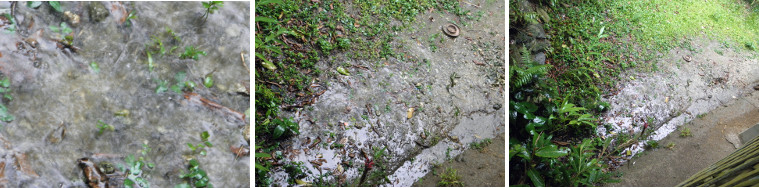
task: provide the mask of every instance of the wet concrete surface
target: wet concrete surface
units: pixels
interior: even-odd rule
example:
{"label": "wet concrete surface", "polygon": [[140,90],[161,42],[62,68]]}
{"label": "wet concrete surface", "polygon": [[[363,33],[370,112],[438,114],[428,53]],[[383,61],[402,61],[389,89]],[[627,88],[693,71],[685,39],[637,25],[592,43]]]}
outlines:
{"label": "wet concrete surface", "polygon": [[[620,183],[606,185],[611,186],[633,187],[638,186],[675,186],[696,173],[727,156],[737,149],[729,137],[735,136],[759,123],[759,92],[751,92],[746,97],[727,102],[725,107],[720,107],[699,118],[680,126],[679,130],[658,141],[660,149],[647,150],[630,160],[617,170],[623,173]],[[690,129],[692,136],[680,137],[680,131],[686,127]]]}
{"label": "wet concrete surface", "polygon": [[[471,142],[487,138],[493,139],[505,132],[504,115],[505,69],[503,64],[505,51],[504,2],[475,1],[481,8],[461,4],[464,8],[473,12],[483,11],[485,16],[479,21],[470,21],[468,25],[458,25],[463,30],[458,38],[449,38],[442,33],[441,26],[453,22],[459,22],[458,17],[446,13],[428,12],[417,17],[408,30],[397,32],[393,45],[394,52],[406,54],[402,57],[368,61],[351,59],[342,54],[334,55],[316,65],[321,71],[334,72],[337,67],[346,63],[351,65],[347,69],[352,75],[324,74],[319,78],[320,86],[327,89],[312,106],[283,113],[284,117],[292,117],[300,124],[300,134],[287,142],[284,152],[287,160],[303,162],[312,175],[332,173],[335,177],[327,177],[330,181],[357,182],[359,171],[365,164],[365,159],[360,156],[360,151],[381,150],[388,154],[382,159],[386,165],[387,182],[380,179],[368,181],[387,186],[410,186],[417,180],[430,172],[430,163],[443,163],[446,155],[455,156],[465,151]],[[272,179],[283,186],[288,177],[282,170],[274,170]],[[321,144],[312,147],[314,140],[320,140]],[[336,143],[341,144],[342,148],[329,147]],[[324,159],[315,164],[309,161]],[[309,177],[304,181],[315,181]],[[432,44],[428,38],[435,38]],[[505,161],[502,156],[499,162]]]}
{"label": "wet concrete surface", "polygon": [[[125,166],[125,157],[131,155],[144,158],[144,162],[156,164],[152,170],[145,166],[141,175],[153,187],[172,187],[188,180],[178,177],[188,171],[187,167],[189,158],[197,158],[215,187],[249,187],[249,158],[244,157],[237,159],[228,147],[248,147],[243,135],[245,120],[236,120],[185,98],[183,94],[170,91],[157,93],[158,80],[168,80],[173,86],[175,74],[186,72],[186,81],[193,81],[197,85],[194,92],[209,100],[239,112],[248,110],[250,98],[230,90],[236,85],[249,80],[249,72],[245,71],[240,55],[249,58],[249,16],[250,6],[248,2],[228,2],[204,24],[196,24],[203,11],[201,2],[61,2],[62,8],[80,16],[80,23],[76,26],[46,3],[37,9],[28,8],[25,2],[19,2],[15,14],[18,31],[0,34],[0,74],[11,81],[12,100],[1,101],[16,118],[10,122],[0,122],[0,139],[5,147],[0,148],[0,165],[7,164],[7,168],[0,168],[0,187],[85,187],[85,178],[77,163],[78,159],[86,157],[97,163],[109,162],[116,166]],[[165,55],[153,54],[154,70],[149,70],[145,47],[153,44],[152,36],[160,36],[167,48],[178,46],[175,53]],[[51,26],[59,26],[63,22],[69,23],[73,36],[73,44],[78,50],[60,47],[61,32],[52,31]],[[186,143],[201,144],[200,133],[205,131],[210,133],[209,141],[215,146],[207,148],[206,157],[192,152]],[[101,3],[110,14],[103,19],[90,20],[88,6]],[[197,60],[177,58],[190,45],[208,53]],[[212,72],[215,85],[206,89],[200,81],[205,75]],[[126,12],[135,10],[138,16],[129,27],[124,25]],[[169,42],[170,38],[165,37],[166,28],[170,28],[181,38],[181,42]],[[99,133],[98,121],[111,125],[113,129]],[[26,168],[10,167],[15,161],[25,161]],[[123,116],[114,115],[124,109],[130,114]],[[99,65],[99,71],[90,67],[92,61]]]}
{"label": "wet concrete surface", "polygon": [[662,58],[656,60],[658,71],[629,71],[619,77],[626,79],[620,83],[620,91],[603,99],[611,104],[610,111],[602,115],[602,122],[607,126],[599,126],[599,134],[604,136],[622,134],[639,135],[644,123],[649,118],[653,118],[653,124],[648,128],[656,130],[648,138],[640,138],[641,142],[628,148],[634,154],[643,151],[645,140],[660,140],[672,133],[680,126],[718,107],[724,107],[731,101],[738,99],[754,91],[753,87],[759,82],[759,69],[755,53],[739,50],[729,47],[725,47],[721,42],[705,40],[695,40],[690,43],[691,48],[676,48],[662,55]]}

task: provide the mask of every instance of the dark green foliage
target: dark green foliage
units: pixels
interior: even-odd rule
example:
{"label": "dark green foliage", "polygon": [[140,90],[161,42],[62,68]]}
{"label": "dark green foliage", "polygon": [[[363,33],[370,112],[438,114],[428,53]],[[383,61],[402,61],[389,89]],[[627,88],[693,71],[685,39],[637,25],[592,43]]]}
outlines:
{"label": "dark green foliage", "polygon": [[60,2],[56,1],[50,1],[48,2],[51,7],[58,12],[63,12],[63,8],[62,10]]}
{"label": "dark green foliage", "polygon": [[214,12],[218,10],[218,8],[223,7],[223,1],[211,1],[207,2],[202,2],[203,7],[206,9],[206,10],[203,16],[203,19],[206,20],[209,15],[209,14],[213,14]]}
{"label": "dark green foliage", "polygon": [[129,27],[132,25],[132,20],[136,19],[137,17],[136,12],[134,11],[130,11],[127,17],[126,16],[125,24],[128,28]]}
{"label": "dark green foliage", "polygon": [[190,159],[188,168],[189,172],[181,174],[179,177],[184,179],[188,179],[190,183],[188,184],[186,183],[175,186],[178,187],[197,187],[195,188],[201,187],[199,188],[205,187],[212,188],[213,186],[214,185],[210,184],[210,180],[205,170],[201,169],[199,165],[200,165],[198,160],[196,159]]}
{"label": "dark green foliage", "polygon": [[193,153],[198,153],[201,155],[206,155],[206,151],[205,147],[211,147],[214,145],[207,139],[211,136],[210,135],[207,131],[205,131],[201,133],[201,143],[194,145],[191,143],[187,143],[188,147],[192,150]]}
{"label": "dark green foliage", "polygon": [[197,49],[193,46],[188,46],[186,47],[185,48],[185,52],[180,55],[180,59],[183,59],[192,58],[192,59],[197,61],[198,60],[200,55],[206,56],[206,52]]}

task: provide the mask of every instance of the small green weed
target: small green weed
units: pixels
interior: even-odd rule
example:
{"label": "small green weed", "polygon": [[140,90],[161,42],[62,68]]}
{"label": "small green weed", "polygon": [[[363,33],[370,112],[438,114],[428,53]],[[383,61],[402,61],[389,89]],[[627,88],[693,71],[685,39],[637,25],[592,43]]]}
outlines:
{"label": "small green weed", "polygon": [[470,143],[470,147],[474,149],[480,150],[481,151],[488,145],[492,142],[490,138],[488,138],[478,142],[474,142]]}
{"label": "small green weed", "polygon": [[168,89],[169,89],[167,85],[168,85],[168,81],[164,80],[156,79],[158,85],[156,89],[156,93],[160,93],[168,91]]}
{"label": "small green weed", "polygon": [[99,73],[100,69],[98,63],[93,61],[93,62],[90,63],[90,68],[94,71],[92,72]]}
{"label": "small green weed", "polygon": [[9,33],[7,34],[14,33],[16,30],[16,22],[14,18],[8,13],[3,14],[3,15],[8,21],[9,22],[6,26],[3,31],[5,33]]}
{"label": "small green weed", "polygon": [[458,187],[462,187],[464,186],[463,182],[460,181],[460,177],[457,173],[457,170],[450,168],[452,167],[447,167],[444,173],[440,175],[441,180],[442,181],[438,182],[438,186],[449,187],[457,186]]}
{"label": "small green weed", "polygon": [[[128,171],[127,177],[124,181],[124,185],[129,188],[136,187],[149,187],[149,183],[142,175],[144,174],[143,167],[147,167],[151,170],[155,165],[152,163],[146,163],[144,157],[147,152],[143,150],[144,155],[137,158],[131,154],[126,157],[125,160],[128,169],[123,169],[124,173]],[[143,147],[147,147],[144,144]]]}
{"label": "small green weed", "polygon": [[114,131],[115,129],[115,127],[104,122],[100,120],[99,119],[97,124],[98,130],[98,135],[102,135],[104,131],[105,130],[110,131]]}
{"label": "small green weed", "polygon": [[659,148],[659,144],[658,141],[652,140],[650,140],[646,142],[646,147],[650,149],[654,149]]}
{"label": "small green weed", "polygon": [[206,56],[206,52],[199,50],[192,46],[187,46],[189,47],[185,47],[185,52],[180,55],[180,59],[183,59],[192,58],[192,59],[197,61],[198,60],[200,55]]}
{"label": "small green weed", "polygon": [[[11,90],[10,88],[11,84],[9,78],[7,77],[3,77],[5,78],[0,79],[0,94],[2,94],[4,99],[11,100],[14,98],[10,95]],[[0,102],[0,121],[8,122],[12,122],[15,118],[8,110],[5,105],[4,106],[1,99]]]}
{"label": "small green weed", "polygon": [[701,119],[707,115],[707,113],[704,113],[697,115],[697,118]]}
{"label": "small green weed", "polygon": [[692,136],[690,128],[686,127],[682,129],[680,135],[680,137],[687,137]]}
{"label": "small green weed", "polygon": [[222,1],[211,1],[207,2],[202,2],[203,7],[206,9],[205,14],[204,12],[203,18],[204,22],[208,18],[209,14],[211,14],[216,13],[214,12],[218,10],[218,8],[223,7],[224,2]]}
{"label": "small green weed", "polygon": [[201,155],[206,155],[206,151],[205,147],[211,147],[214,145],[207,139],[211,136],[210,135],[207,131],[205,131],[200,134],[201,138],[201,143],[194,145],[191,143],[187,143],[188,147],[190,148],[193,153],[198,153]]}
{"label": "small green weed", "polygon": [[132,20],[137,19],[137,16],[135,11],[130,11],[127,17],[126,18],[124,24],[125,22],[126,27],[131,27],[132,23]]}
{"label": "small green weed", "polygon": [[199,188],[207,187],[211,188],[214,186],[210,182],[210,180],[205,170],[202,169],[198,160],[196,159],[190,159],[188,168],[189,172],[181,174],[179,177],[183,179],[189,179],[189,184],[185,183],[175,186],[175,188],[188,188],[192,187]]}

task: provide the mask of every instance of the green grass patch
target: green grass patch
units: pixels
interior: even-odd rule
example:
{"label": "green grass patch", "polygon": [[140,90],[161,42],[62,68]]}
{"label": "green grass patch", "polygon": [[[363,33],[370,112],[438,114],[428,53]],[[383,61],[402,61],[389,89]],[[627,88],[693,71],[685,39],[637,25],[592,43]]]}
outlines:
{"label": "green grass patch", "polygon": [[711,39],[723,41],[729,40],[740,46],[745,46],[752,51],[759,41],[759,12],[747,7],[745,2],[736,0],[724,1],[682,0],[677,1],[653,0],[651,1],[612,1],[610,4],[621,23],[628,24],[628,28],[618,26],[619,30],[629,29],[635,37],[635,41],[650,49],[664,49],[675,46],[677,42],[687,38],[705,36]]}

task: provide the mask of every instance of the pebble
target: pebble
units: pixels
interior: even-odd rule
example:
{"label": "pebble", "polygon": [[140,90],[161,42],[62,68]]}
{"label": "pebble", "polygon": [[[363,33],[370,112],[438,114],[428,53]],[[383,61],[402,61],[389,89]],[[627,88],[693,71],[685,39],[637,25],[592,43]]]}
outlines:
{"label": "pebble", "polygon": [[450,137],[453,142],[459,142],[459,140],[458,136],[452,136]]}
{"label": "pebble", "polygon": [[99,22],[103,21],[104,19],[110,15],[110,13],[106,7],[104,6],[102,2],[91,2],[88,8],[88,12],[90,16],[90,21]]}
{"label": "pebble", "polygon": [[66,19],[72,27],[76,27],[79,25],[80,21],[80,17],[79,15],[74,13],[70,11],[66,11],[65,10],[64,15],[66,18]]}

